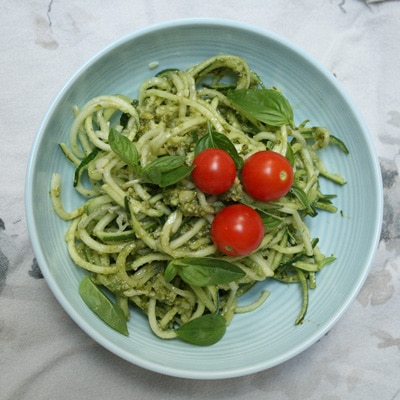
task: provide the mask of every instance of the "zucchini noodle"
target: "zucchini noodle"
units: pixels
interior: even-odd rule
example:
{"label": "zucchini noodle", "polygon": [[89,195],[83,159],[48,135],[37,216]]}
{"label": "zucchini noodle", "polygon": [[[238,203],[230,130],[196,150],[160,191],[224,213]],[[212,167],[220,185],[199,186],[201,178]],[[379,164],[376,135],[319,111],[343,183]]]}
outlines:
{"label": "zucchini noodle", "polygon": [[[320,149],[332,143],[328,128],[307,127],[308,120],[298,126],[284,125],[280,127],[271,126],[243,113],[227,96],[227,90],[261,88],[265,86],[244,60],[236,56],[220,54],[185,70],[167,69],[141,83],[136,100],[123,95],[101,95],[89,100],[81,109],[74,107],[75,118],[69,134],[69,143],[61,143],[60,148],[76,170],[74,188],[84,199],[79,207],[67,212],[62,205],[61,178],[59,172],[52,175],[50,195],[56,215],[70,224],[65,237],[69,254],[74,263],[88,272],[93,282],[112,291],[128,319],[132,304],[144,312],[155,335],[165,339],[177,337],[174,328],[205,314],[218,313],[225,317],[228,325],[235,313],[254,311],[268,298],[269,292],[263,289],[255,303],[240,305],[238,299],[258,282],[271,278],[287,283],[298,283],[305,291],[315,288],[315,273],[335,259],[321,253],[317,239],[312,238],[304,219],[306,215],[315,216],[318,209],[336,212],[330,196],[321,193],[319,181],[321,175],[340,184],[346,183],[340,176],[328,172],[317,154]],[[221,195],[206,195],[196,188],[189,175],[171,185],[163,187],[143,181],[135,168],[113,152],[109,143],[110,129],[115,129],[135,144],[138,152],[138,162],[142,169],[161,156],[185,156],[185,165],[190,166],[193,160],[196,141],[206,135],[211,129],[227,136],[243,160],[258,151],[269,149],[286,156],[292,162],[295,188],[279,200],[268,203],[256,202],[245,193],[238,177],[230,189]],[[210,237],[210,225],[216,213],[232,202],[244,203],[258,210],[265,220],[265,235],[259,248],[249,256],[229,257],[218,252]],[[169,283],[164,278],[164,271],[171,260],[185,257],[212,257],[226,260],[238,266],[246,274],[237,281],[226,284],[202,287],[187,284],[178,275]],[[308,298],[308,291],[300,307],[303,311],[296,322],[303,320]],[[295,189],[304,196],[296,195]]]}

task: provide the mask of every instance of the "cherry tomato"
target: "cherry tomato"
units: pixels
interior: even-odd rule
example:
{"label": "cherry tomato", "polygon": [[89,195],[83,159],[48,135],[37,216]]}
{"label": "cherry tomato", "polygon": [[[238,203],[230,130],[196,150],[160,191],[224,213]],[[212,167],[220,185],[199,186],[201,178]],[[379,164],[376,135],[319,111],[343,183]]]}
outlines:
{"label": "cherry tomato", "polygon": [[231,156],[224,150],[217,148],[209,148],[200,152],[195,158],[193,162],[194,168],[191,175],[196,186],[205,193],[210,194],[221,194],[228,190],[234,183],[236,176],[236,166]]}
{"label": "cherry tomato", "polygon": [[244,256],[256,250],[260,244],[264,236],[264,227],[263,222],[259,214],[252,208],[246,205],[240,204],[234,204],[226,207],[216,214],[211,226],[211,237],[216,247],[223,253],[230,256]]}
{"label": "cherry tomato", "polygon": [[288,159],[278,153],[268,150],[256,152],[246,160],[243,166],[241,176],[244,189],[248,194],[256,200],[265,202],[277,200],[284,196],[290,189],[293,183],[293,171]]}

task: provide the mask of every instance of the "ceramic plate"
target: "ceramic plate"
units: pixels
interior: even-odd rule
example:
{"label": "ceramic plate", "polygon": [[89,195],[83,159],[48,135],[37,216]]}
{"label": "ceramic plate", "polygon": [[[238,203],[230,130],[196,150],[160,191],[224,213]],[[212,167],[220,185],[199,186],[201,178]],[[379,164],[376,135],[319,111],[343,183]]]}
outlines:
{"label": "ceramic plate", "polygon": [[[124,359],[144,368],[173,376],[201,379],[215,379],[241,376],[270,368],[293,357],[306,349],[327,333],[349,307],[365,281],[378,244],[382,219],[382,188],[379,165],[370,136],[354,104],[333,75],[301,49],[270,32],[232,21],[196,19],[173,21],[141,30],[119,40],[101,52],[81,68],[66,84],[55,99],[45,116],[34,143],[28,167],[26,185],[26,204],[28,225],[34,250],[43,274],[55,296],[74,321],[97,342]],[[293,325],[301,304],[301,290],[297,285],[289,286],[272,281],[261,282],[243,298],[243,304],[257,297],[261,289],[266,288],[272,293],[266,303],[254,312],[235,316],[224,338],[218,343],[209,347],[197,347],[177,340],[164,341],[152,335],[145,317],[135,311],[129,323],[130,336],[126,337],[109,328],[88,309],[78,294],[78,285],[84,273],[72,263],[68,255],[64,240],[67,224],[54,215],[48,193],[52,172],[60,172],[63,177],[63,200],[66,208],[71,209],[82,202],[71,186],[73,168],[59,152],[58,143],[66,140],[73,119],[72,108],[75,104],[82,106],[89,98],[102,94],[124,93],[135,98],[140,82],[165,68],[178,67],[182,69],[222,52],[235,54],[244,58],[268,86],[278,86],[293,105],[296,123],[309,119],[313,125],[327,126],[334,135],[344,140],[351,153],[346,156],[334,147],[325,150],[320,154],[328,168],[346,177],[348,184],[341,188],[323,180],[322,186],[324,193],[337,193],[335,204],[341,212],[334,214],[321,212],[317,218],[309,221],[313,236],[320,238],[320,247],[327,254],[334,254],[338,260],[318,274],[317,289],[311,292],[309,307],[305,322],[300,326]],[[154,69],[148,68],[154,61],[158,66]]]}

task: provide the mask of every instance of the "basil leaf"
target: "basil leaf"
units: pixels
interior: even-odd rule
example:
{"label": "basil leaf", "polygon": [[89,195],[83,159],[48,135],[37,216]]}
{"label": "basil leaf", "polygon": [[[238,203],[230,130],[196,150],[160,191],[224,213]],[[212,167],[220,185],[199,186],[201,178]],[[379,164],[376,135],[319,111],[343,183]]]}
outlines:
{"label": "basil leaf", "polygon": [[165,156],[158,158],[147,165],[143,169],[139,165],[139,160],[138,151],[135,145],[125,136],[116,130],[111,128],[109,135],[109,143],[112,150],[124,161],[129,165],[135,168],[138,175],[143,182],[155,184],[161,187],[169,186],[176,183],[190,174],[194,167],[185,165],[186,156]]}
{"label": "basil leaf", "polygon": [[110,301],[96,285],[92,282],[90,278],[86,275],[79,284],[79,293],[86,305],[100,318],[111,327],[120,333],[128,336],[129,333],[127,327],[127,323],[125,315],[122,309],[117,305]]}
{"label": "basil leaf", "polygon": [[143,168],[141,176],[142,181],[149,183],[156,184],[161,187],[171,186],[190,174],[194,167],[185,165],[186,156],[164,156],[154,160]]}
{"label": "basil leaf", "polygon": [[161,172],[167,172],[172,170],[180,166],[184,165],[186,158],[185,156],[163,156],[156,159],[151,162],[145,167],[143,168],[143,172],[149,171],[149,170],[153,169],[157,169]]}
{"label": "basil leaf", "polygon": [[272,89],[266,89],[245,89],[229,90],[227,96],[241,111],[258,120],[272,126],[294,125],[294,121],[293,110],[289,102],[279,91]]}
{"label": "basil leaf", "polygon": [[166,282],[170,282],[174,279],[178,272],[178,268],[174,264],[170,262],[167,266],[164,272],[164,278]]}
{"label": "basil leaf", "polygon": [[277,227],[282,223],[283,219],[283,218],[277,216],[267,212],[265,210],[257,209],[256,211],[259,213],[262,219],[265,228],[268,229],[272,229]]}
{"label": "basil leaf", "polygon": [[159,185],[161,183],[162,177],[162,172],[156,168],[154,169],[149,169],[145,171],[142,171],[141,177],[141,181],[147,183],[151,183]]}
{"label": "basil leaf", "polygon": [[202,151],[209,148],[219,148],[226,151],[230,155],[234,161],[237,168],[240,169],[243,165],[243,160],[238,153],[234,145],[229,138],[225,135],[216,131],[211,130],[209,126],[208,133],[197,141],[194,152],[196,155]]}
{"label": "basil leaf", "polygon": [[224,317],[219,314],[207,314],[190,321],[176,329],[175,331],[179,338],[189,343],[201,346],[208,346],[217,343],[224,335],[226,331],[226,321]]}
{"label": "basil leaf", "polygon": [[133,167],[138,167],[138,152],[136,147],[133,142],[132,142],[124,135],[113,128],[110,131],[108,141],[109,139],[109,144],[111,148],[114,152],[120,158],[129,165]]}
{"label": "basil leaf", "polygon": [[162,174],[161,175],[160,179],[157,181],[152,182],[163,188],[174,184],[178,182],[189,175],[192,171],[195,168],[191,166],[182,166],[175,169]]}
{"label": "basil leaf", "polygon": [[294,167],[295,160],[295,156],[294,155],[293,149],[290,143],[287,143],[286,155],[285,155],[292,167]]}
{"label": "basil leaf", "polygon": [[227,261],[215,258],[203,258],[189,257],[187,258],[175,259],[170,262],[167,268],[176,268],[177,272],[183,281],[190,285],[203,287],[208,286],[228,283],[242,278],[245,274],[242,269]]}
{"label": "basil leaf", "polygon": [[200,138],[197,142],[195,146],[194,152],[195,156],[200,153],[200,152],[209,148],[215,148],[217,147],[214,142],[212,134],[209,133],[204,136]]}

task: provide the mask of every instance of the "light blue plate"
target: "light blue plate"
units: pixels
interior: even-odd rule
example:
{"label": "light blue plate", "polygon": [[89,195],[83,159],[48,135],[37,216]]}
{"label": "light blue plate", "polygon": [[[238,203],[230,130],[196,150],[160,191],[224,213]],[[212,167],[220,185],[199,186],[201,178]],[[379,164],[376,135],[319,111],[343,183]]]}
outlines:
{"label": "light blue plate", "polygon": [[[379,165],[370,136],[355,106],[333,75],[303,51],[279,37],[263,30],[231,21],[197,19],[170,22],[136,32],[112,44],[82,67],[63,88],[46,115],[35,140],[28,167],[26,185],[26,206],[29,229],[34,250],[43,274],[55,296],[74,321],[96,341],[122,358],[147,369],[174,376],[201,379],[212,379],[242,376],[272,367],[289,359],[306,349],[327,333],[349,307],[364,283],[378,244],[382,219],[383,195]],[[271,291],[271,296],[262,308],[248,314],[235,316],[223,340],[211,347],[201,348],[178,341],[164,341],[155,337],[150,331],[146,318],[135,311],[129,324],[130,337],[125,337],[110,329],[85,306],[78,293],[78,284],[84,273],[70,261],[64,241],[67,224],[57,218],[52,209],[48,193],[52,172],[59,172],[63,175],[64,202],[67,209],[71,209],[82,202],[71,186],[73,168],[58,149],[58,143],[67,140],[69,128],[73,121],[72,106],[76,104],[81,106],[92,97],[103,94],[123,93],[136,97],[139,82],[163,69],[173,67],[186,68],[220,52],[235,54],[244,58],[268,86],[278,86],[293,104],[297,124],[308,117],[313,125],[326,125],[334,135],[344,140],[350,150],[350,155],[346,156],[336,148],[325,149],[321,155],[328,168],[346,177],[348,184],[341,188],[323,181],[323,190],[327,193],[337,193],[336,205],[341,212],[336,214],[321,213],[310,224],[313,235],[319,237],[322,250],[328,255],[332,253],[337,256],[337,261],[318,274],[318,288],[311,293],[308,313],[304,325],[294,326],[301,302],[301,292],[297,286],[288,286],[272,281],[259,284],[244,300],[248,300],[264,287]],[[153,62],[158,62],[158,67],[152,71],[148,66]]]}

